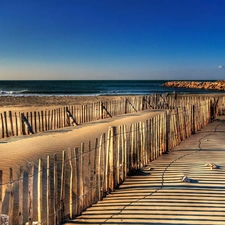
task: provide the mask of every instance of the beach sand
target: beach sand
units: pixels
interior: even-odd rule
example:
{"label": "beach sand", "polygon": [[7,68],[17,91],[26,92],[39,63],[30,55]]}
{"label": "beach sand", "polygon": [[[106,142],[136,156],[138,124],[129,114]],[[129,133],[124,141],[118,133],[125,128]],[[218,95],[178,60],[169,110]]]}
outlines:
{"label": "beach sand", "polygon": [[4,111],[11,110],[16,111],[21,109],[25,111],[25,110],[30,109],[35,110],[48,108],[71,105],[82,105],[87,103],[103,101],[118,100],[127,96],[1,96],[0,99],[0,111]]}

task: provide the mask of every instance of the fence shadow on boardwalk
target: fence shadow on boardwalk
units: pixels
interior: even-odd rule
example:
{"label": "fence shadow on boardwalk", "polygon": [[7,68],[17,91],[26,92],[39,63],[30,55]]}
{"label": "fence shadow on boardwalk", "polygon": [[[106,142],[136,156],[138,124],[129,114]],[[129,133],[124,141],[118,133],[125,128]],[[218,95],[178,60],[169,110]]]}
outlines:
{"label": "fence shadow on boardwalk", "polygon": [[[141,122],[130,125],[122,125],[118,127],[110,127],[107,134],[103,134],[96,139],[95,143],[90,143],[86,147],[82,142],[80,147],[62,152],[62,155],[58,155],[48,156],[46,161],[40,159],[38,165],[34,165],[31,161],[28,166],[21,166],[19,177],[16,178],[11,168],[8,182],[2,183],[2,173],[5,171],[0,171],[0,212],[5,224],[38,224],[59,224],[61,221],[74,218],[93,204],[100,200],[120,185],[125,180],[126,176],[140,169],[163,154],[167,152],[186,138],[208,124],[215,116],[218,110],[215,98],[205,96],[196,98],[186,97],[178,101],[171,97],[167,99],[166,105],[163,98],[163,103],[157,104],[162,97],[154,95],[148,97],[144,96],[129,101],[125,100],[123,101],[125,105],[120,104],[118,108],[127,108],[127,103],[137,107],[138,111],[143,110],[149,107],[155,108],[165,106],[166,110],[161,113],[157,116]],[[104,104],[111,116],[120,114],[114,110],[111,103]],[[93,115],[98,114],[98,116],[93,118],[98,119],[100,111],[95,106],[93,109],[98,110],[86,115]],[[41,121],[59,121],[55,124],[61,124],[58,116],[57,119],[41,119]],[[84,119],[78,120],[79,116],[72,116],[78,121],[82,123],[89,121]],[[67,118],[65,112],[61,118],[64,123]],[[34,117],[26,116],[28,123],[32,125],[30,118]],[[153,99],[153,102],[146,102],[142,99]],[[1,118],[5,117],[6,113],[2,113]],[[124,112],[128,113],[128,108],[125,112],[123,109],[120,113]],[[40,132],[41,130],[34,128],[34,130]],[[25,125],[21,125],[23,131]],[[111,104],[111,112],[109,105]],[[49,127],[55,129],[55,127]]]}

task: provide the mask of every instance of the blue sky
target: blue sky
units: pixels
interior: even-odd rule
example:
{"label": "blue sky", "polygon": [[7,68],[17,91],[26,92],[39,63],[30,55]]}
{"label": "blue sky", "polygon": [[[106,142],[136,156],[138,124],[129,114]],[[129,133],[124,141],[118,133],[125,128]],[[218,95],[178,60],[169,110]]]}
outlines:
{"label": "blue sky", "polygon": [[225,0],[219,0],[0,0],[0,79],[127,79],[176,79],[180,80],[193,79],[225,79],[225,69]]}

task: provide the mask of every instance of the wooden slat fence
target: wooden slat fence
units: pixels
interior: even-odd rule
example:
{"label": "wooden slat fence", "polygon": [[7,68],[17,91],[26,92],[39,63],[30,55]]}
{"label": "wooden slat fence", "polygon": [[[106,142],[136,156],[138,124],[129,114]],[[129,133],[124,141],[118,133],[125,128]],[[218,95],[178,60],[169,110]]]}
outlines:
{"label": "wooden slat fence", "polygon": [[[164,95],[154,94],[149,96],[135,96],[118,100],[103,102],[90,103],[85,105],[68,106],[55,109],[38,111],[22,112],[15,112],[9,111],[0,112],[0,139],[7,137],[32,134],[50,130],[53,130],[61,128],[85,123],[123,114],[136,112],[149,109],[172,109],[181,108],[208,99],[217,106],[217,99],[205,96],[193,97],[181,97],[177,99],[170,95],[166,94]],[[222,114],[225,112],[224,107],[225,109],[224,103],[225,101],[223,97],[223,102],[219,108],[215,110],[214,114],[218,113]],[[219,107],[213,107],[214,109]]]}
{"label": "wooden slat fence", "polygon": [[81,143],[80,147],[63,151],[61,155],[48,156],[46,161],[40,159],[38,165],[34,165],[31,161],[27,167],[21,167],[19,177],[10,169],[9,182],[2,183],[2,175],[3,171],[0,171],[0,215],[2,215],[2,224],[12,225],[33,224],[56,225],[62,221],[74,218],[87,208],[101,199],[120,185],[128,175],[144,166],[177,145],[183,140],[202,128],[211,121],[212,115],[212,102],[208,99],[191,105],[164,111],[157,116],[141,122],[129,125],[122,125],[118,127],[110,127],[107,134],[103,134],[93,143],[89,142],[88,147]]}

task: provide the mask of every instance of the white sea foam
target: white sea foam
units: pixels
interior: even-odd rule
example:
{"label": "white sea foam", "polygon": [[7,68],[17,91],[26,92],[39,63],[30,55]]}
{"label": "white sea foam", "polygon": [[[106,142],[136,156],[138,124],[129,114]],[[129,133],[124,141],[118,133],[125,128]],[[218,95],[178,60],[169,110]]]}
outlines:
{"label": "white sea foam", "polygon": [[21,94],[27,92],[27,90],[16,90],[18,91],[12,90],[0,90],[0,95],[8,96]]}

